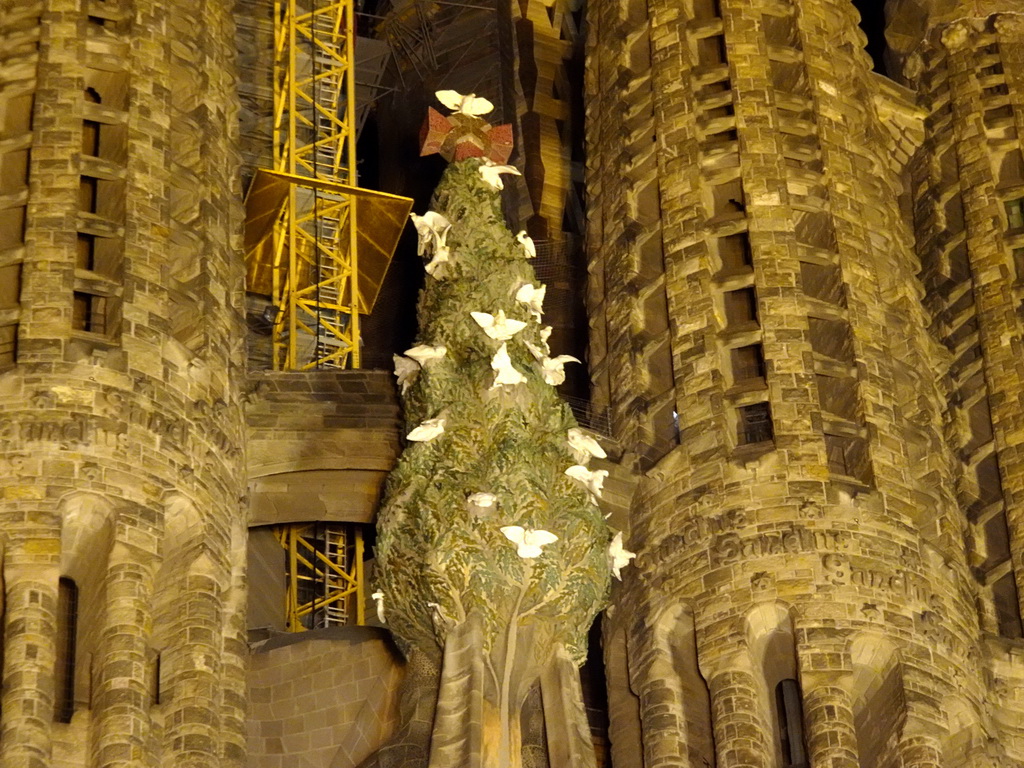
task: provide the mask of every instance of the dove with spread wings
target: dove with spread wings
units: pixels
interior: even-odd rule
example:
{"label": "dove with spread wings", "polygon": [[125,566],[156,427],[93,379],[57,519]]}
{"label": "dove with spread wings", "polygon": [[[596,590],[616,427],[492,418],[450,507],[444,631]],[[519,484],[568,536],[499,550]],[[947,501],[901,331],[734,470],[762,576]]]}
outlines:
{"label": "dove with spread wings", "polygon": [[480,116],[490,112],[495,108],[488,99],[471,94],[464,95],[452,90],[440,90],[435,92],[435,96],[443,105],[455,112],[474,117]]}
{"label": "dove with spread wings", "polygon": [[543,554],[542,547],[558,541],[558,536],[548,531],[527,529],[520,526],[504,526],[500,530],[508,539],[517,545],[517,553],[520,558],[531,559],[539,557]]}

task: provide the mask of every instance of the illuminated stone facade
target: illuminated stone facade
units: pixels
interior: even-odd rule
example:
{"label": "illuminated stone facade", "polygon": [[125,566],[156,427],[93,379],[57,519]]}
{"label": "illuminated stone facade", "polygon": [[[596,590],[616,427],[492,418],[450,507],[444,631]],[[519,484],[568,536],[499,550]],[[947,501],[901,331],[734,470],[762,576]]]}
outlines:
{"label": "illuminated stone facade", "polygon": [[5,336],[0,433],[0,528],[4,591],[1,763],[5,768],[136,765],[239,766],[245,753],[245,527],[243,415],[242,268],[237,252],[240,218],[231,20],[224,3],[48,0],[4,4],[0,12],[5,50],[0,98],[4,186],[0,259]]}
{"label": "illuminated stone facade", "polygon": [[[494,96],[522,143],[523,183],[509,183],[508,210],[539,239],[560,335],[569,340],[572,267],[580,210],[572,135],[573,39],[586,35],[589,364],[594,405],[613,414],[604,507],[636,553],[603,623],[611,760],[615,768],[896,768],[1008,768],[1024,764],[1024,659],[1019,602],[1024,574],[1024,354],[1020,305],[1024,295],[1024,26],[1018,0],[889,0],[890,81],[872,72],[850,0],[595,0],[591,3],[520,1],[430,7],[449,43],[450,86]],[[270,3],[237,20],[227,0],[17,0],[0,3],[0,536],[3,594],[0,766],[4,768],[351,765],[376,750],[398,718],[395,691],[403,671],[381,628],[347,628],[285,643],[280,547],[268,526],[308,520],[368,524],[399,446],[399,411],[389,372],[245,373],[239,150],[257,159],[268,140],[263,123],[238,134],[235,20],[247,68],[270,38]],[[537,739],[523,751],[528,766],[568,765],[562,746]],[[423,111],[397,96],[378,118],[416,129]],[[267,101],[269,69],[252,66],[242,96]],[[273,637],[247,662],[246,634]],[[246,525],[250,563],[255,598],[246,602]],[[408,749],[407,765],[426,765],[427,756]]]}
{"label": "illuminated stone facade", "polygon": [[910,91],[872,72],[853,4],[842,0],[751,3],[747,0],[630,0],[591,6],[587,85],[591,357],[595,395],[613,408],[615,430],[641,475],[631,514],[629,546],[640,554],[605,623],[613,764],[622,766],[1010,766],[1024,759],[1020,585],[1021,324],[1019,279],[1021,215],[1021,20],[1005,2],[929,15],[924,1],[892,4]]}

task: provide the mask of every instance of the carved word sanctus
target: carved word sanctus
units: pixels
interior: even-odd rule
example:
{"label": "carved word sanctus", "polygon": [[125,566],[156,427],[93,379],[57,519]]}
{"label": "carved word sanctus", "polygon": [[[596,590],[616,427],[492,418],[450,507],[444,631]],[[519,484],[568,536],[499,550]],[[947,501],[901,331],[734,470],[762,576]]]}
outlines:
{"label": "carved word sanctus", "polygon": [[730,510],[719,515],[703,517],[692,517],[683,522],[678,532],[661,541],[656,548],[638,557],[638,566],[644,571],[657,570],[666,563],[676,559],[685,551],[694,552],[693,545],[712,539],[707,549],[713,566],[722,566],[744,560],[776,555],[845,549],[848,545],[849,534],[843,531],[821,530],[796,524],[777,530],[745,536],[736,532],[749,524],[747,513],[740,510]]}
{"label": "carved word sanctus", "polygon": [[942,598],[931,591],[929,583],[921,577],[901,569],[886,570],[881,568],[866,568],[860,566],[844,555],[836,554],[827,554],[821,559],[826,579],[837,586],[851,585],[885,591],[903,598],[918,602],[933,611],[942,611]]}
{"label": "carved word sanctus", "polygon": [[842,531],[826,530],[814,530],[798,525],[793,525],[785,529],[744,537],[731,533],[716,537],[710,549],[712,564],[717,565],[727,565],[739,561],[776,555],[791,554],[840,549],[847,545],[848,534]]}
{"label": "carved word sanctus", "polygon": [[41,419],[21,421],[9,420],[0,421],[0,448],[8,449],[24,443],[44,441],[66,445],[84,445],[101,444],[115,447],[118,443],[118,431],[105,428],[108,421],[78,415],[66,420],[53,420]]}

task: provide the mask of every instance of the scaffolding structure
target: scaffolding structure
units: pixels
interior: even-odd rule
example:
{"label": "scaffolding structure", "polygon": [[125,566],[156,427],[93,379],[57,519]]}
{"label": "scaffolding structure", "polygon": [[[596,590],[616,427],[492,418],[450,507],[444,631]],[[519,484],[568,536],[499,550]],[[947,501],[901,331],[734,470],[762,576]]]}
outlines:
{"label": "scaffolding structure", "polygon": [[274,532],[285,551],[289,576],[286,594],[286,628],[292,632],[353,624],[364,625],[363,567],[364,546],[361,529],[358,524],[334,522],[279,525]]}
{"label": "scaffolding structure", "polygon": [[273,168],[256,169],[246,197],[247,290],[271,299],[272,367],[278,371],[360,367],[359,316],[371,311],[413,201],[408,198],[358,188],[356,174],[356,139],[358,120],[356,101],[354,17],[352,0],[275,0],[273,58]]}
{"label": "scaffolding structure", "polygon": [[[354,287],[358,266],[356,207],[350,195],[330,187],[336,184],[356,186],[353,14],[352,0],[277,0],[275,7],[275,47],[274,56],[275,114],[274,169],[293,178],[275,230],[272,302],[277,310],[273,330],[273,357],[276,370],[359,367],[359,312]],[[308,184],[303,179],[325,182],[330,186]]]}
{"label": "scaffolding structure", "polygon": [[[412,204],[412,199],[358,188],[356,174],[356,141],[357,123],[353,0],[273,0],[273,167],[256,169],[247,194],[245,244],[248,291],[271,299],[265,318],[271,325],[272,369],[279,371],[360,368],[360,315],[371,312]],[[275,533],[286,553],[286,626],[291,632],[363,622],[363,538],[359,524],[336,522],[312,522],[279,526]]]}

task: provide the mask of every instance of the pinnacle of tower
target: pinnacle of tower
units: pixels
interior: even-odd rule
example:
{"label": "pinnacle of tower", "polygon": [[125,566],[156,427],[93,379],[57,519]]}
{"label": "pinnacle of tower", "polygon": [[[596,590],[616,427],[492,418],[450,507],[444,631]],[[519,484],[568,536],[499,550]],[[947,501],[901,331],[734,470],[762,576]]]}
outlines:
{"label": "pinnacle of tower", "polygon": [[454,111],[447,118],[431,106],[421,131],[421,156],[438,153],[450,163],[474,157],[483,157],[499,164],[507,162],[512,150],[513,140],[511,123],[493,126],[480,117],[493,109],[491,102],[474,94],[463,95],[451,90],[440,90],[435,95],[443,104]]}
{"label": "pinnacle of tower", "polygon": [[1018,30],[1024,27],[1024,21],[1019,0],[887,0],[885,6],[886,30],[886,40],[893,54],[899,57],[910,56],[916,49],[920,42],[934,30],[942,29],[959,22],[979,29],[993,21],[1000,25],[1009,25]]}

